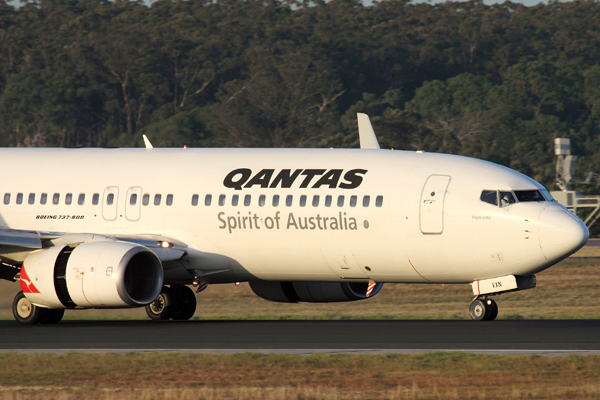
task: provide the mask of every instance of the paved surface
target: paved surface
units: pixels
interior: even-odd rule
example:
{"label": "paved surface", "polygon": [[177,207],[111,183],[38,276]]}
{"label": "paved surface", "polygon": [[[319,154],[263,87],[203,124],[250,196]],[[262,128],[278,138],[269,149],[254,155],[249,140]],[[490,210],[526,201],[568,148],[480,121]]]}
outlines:
{"label": "paved surface", "polygon": [[458,321],[363,321],[194,321],[158,323],[150,321],[64,321],[56,325],[22,326],[12,321],[0,321],[0,351],[48,352],[82,351],[165,351],[230,353],[241,351],[306,354],[316,352],[366,353],[394,352],[409,353],[437,350],[481,352],[492,354],[529,354],[562,355],[571,353],[588,354],[600,354],[600,320],[502,320],[490,322]]}
{"label": "paved surface", "polygon": [[596,247],[600,246],[600,239],[589,239],[587,243],[586,242],[586,246]]}

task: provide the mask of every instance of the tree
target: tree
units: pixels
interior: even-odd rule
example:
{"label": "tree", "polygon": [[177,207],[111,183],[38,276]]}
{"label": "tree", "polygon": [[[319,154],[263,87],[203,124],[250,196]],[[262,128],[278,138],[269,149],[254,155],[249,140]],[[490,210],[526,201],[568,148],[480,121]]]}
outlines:
{"label": "tree", "polygon": [[210,107],[210,112],[214,117],[207,124],[220,139],[239,147],[304,147],[326,138],[329,130],[336,127],[335,102],[345,92],[325,63],[313,58],[309,49],[299,49],[291,47],[289,43],[278,43],[270,52],[258,45],[251,46],[244,54],[248,69],[243,79],[234,79],[225,83],[217,95],[217,102]]}

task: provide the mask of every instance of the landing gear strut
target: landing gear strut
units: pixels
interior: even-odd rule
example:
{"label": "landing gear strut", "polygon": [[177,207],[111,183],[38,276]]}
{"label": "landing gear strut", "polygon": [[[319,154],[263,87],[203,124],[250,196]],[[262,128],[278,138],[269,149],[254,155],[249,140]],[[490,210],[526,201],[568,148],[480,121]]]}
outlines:
{"label": "landing gear strut", "polygon": [[498,313],[498,307],[495,301],[491,299],[487,298],[476,298],[470,305],[469,309],[469,313],[472,319],[476,321],[492,321],[497,317]]}
{"label": "landing gear strut", "polygon": [[36,306],[29,301],[22,292],[19,292],[14,299],[12,308],[15,319],[20,323],[26,325],[31,325],[39,323],[46,324],[55,324],[61,321],[64,314],[64,309],[47,309]]}
{"label": "landing gear strut", "polygon": [[181,285],[172,285],[169,287],[164,287],[160,294],[153,302],[146,306],[146,313],[152,320],[159,321],[167,320],[171,319],[176,320],[188,320],[193,317],[196,310],[196,298],[194,293],[189,287]]}

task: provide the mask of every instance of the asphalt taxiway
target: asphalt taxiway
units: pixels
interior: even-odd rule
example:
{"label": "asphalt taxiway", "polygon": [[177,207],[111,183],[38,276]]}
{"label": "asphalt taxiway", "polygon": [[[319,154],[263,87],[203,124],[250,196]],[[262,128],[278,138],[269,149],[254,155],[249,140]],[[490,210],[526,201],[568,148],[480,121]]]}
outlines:
{"label": "asphalt taxiway", "polygon": [[215,353],[254,352],[307,354],[317,352],[340,353],[411,353],[431,351],[461,351],[492,354],[539,354],[543,355],[600,354],[600,320],[499,320],[488,322],[478,322],[463,320],[357,320],[335,321],[192,321],[159,323],[150,321],[79,321],[67,320],[55,325],[21,326],[16,321],[0,321],[0,351],[39,352],[59,353],[73,351],[98,352],[198,352]]}

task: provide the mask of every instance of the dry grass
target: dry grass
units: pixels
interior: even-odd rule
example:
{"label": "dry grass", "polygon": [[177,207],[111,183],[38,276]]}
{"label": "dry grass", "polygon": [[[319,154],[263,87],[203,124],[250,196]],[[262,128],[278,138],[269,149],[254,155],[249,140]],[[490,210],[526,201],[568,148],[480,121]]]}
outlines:
{"label": "dry grass", "polygon": [[0,354],[0,398],[13,399],[39,399],[44,398],[67,399],[85,398],[96,399],[364,399],[494,399],[517,398],[544,399],[587,399],[600,398],[600,356],[549,358],[534,356],[495,356],[454,353],[438,353],[411,355],[266,355],[248,353],[235,355],[133,354],[120,355],[112,354],[24,355],[14,354]]}
{"label": "dry grass", "polygon": [[583,387],[543,387],[539,386],[518,388],[513,384],[507,389],[496,390],[485,387],[461,391],[447,387],[422,388],[415,384],[407,387],[399,386],[393,389],[378,391],[349,392],[346,390],[328,387],[291,387],[283,386],[274,388],[244,387],[229,389],[206,388],[152,389],[106,389],[100,390],[40,388],[36,389],[24,388],[0,388],[0,400],[43,400],[47,399],[66,400],[88,399],[93,400],[333,400],[361,400],[370,399],[411,400],[476,399],[483,400],[506,399],[600,399],[600,389],[596,383]]}
{"label": "dry grass", "polygon": [[[212,285],[198,296],[198,309],[194,319],[469,319],[467,310],[472,294],[470,285],[386,284],[378,295],[369,300],[356,302],[321,304],[283,304],[266,301],[256,296],[244,282],[239,288],[233,285]],[[498,319],[538,318],[544,319],[600,318],[600,294],[596,282],[600,281],[600,259],[571,258],[537,275],[538,288],[496,296],[500,309]],[[147,319],[144,309],[124,309],[120,310],[99,310],[67,311],[64,318],[73,319],[99,318],[104,319]],[[18,284],[2,281],[0,285],[0,318],[12,318],[11,306],[13,297],[20,289]]]}
{"label": "dry grass", "polygon": [[584,246],[584,247],[570,257],[580,258],[583,257],[600,257],[600,246]]}

